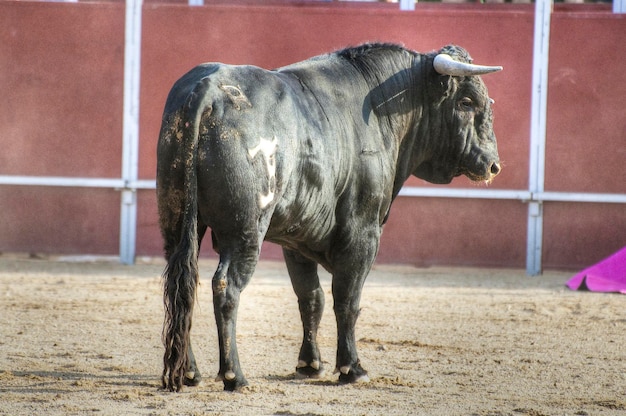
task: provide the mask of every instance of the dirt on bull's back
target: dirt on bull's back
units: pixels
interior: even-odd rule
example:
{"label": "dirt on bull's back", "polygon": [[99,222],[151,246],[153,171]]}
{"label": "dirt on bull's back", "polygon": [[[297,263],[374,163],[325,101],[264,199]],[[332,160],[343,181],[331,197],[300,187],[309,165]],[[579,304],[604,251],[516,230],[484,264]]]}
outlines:
{"label": "dirt on bull's back", "polygon": [[161,272],[163,265],[159,260],[129,267],[110,262],[75,263],[2,256],[0,262],[0,414],[202,415],[207,414],[278,415],[626,415],[626,308],[624,295],[569,291],[563,285],[571,273],[551,272],[531,279],[521,270],[419,268],[376,265],[365,285],[357,331],[359,355],[372,380],[368,383],[339,386],[333,373],[336,339],[329,275],[322,275],[327,305],[318,340],[327,374],[320,380],[296,380],[294,373],[302,332],[296,300],[283,264],[262,261],[251,283],[242,294],[238,323],[238,345],[242,365],[250,386],[238,393],[222,392],[222,384],[213,381],[218,369],[217,342],[210,281],[216,262],[204,260],[191,336],[203,379],[202,385],[175,394],[160,390],[163,347],[160,339],[163,317]]}

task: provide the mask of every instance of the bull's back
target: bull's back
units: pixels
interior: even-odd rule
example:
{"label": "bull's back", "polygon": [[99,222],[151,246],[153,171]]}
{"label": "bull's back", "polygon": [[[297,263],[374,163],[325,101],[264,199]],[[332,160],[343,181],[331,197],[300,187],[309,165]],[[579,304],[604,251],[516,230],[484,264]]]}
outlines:
{"label": "bull's back", "polygon": [[[294,128],[294,124],[280,115],[295,112],[289,96],[285,92],[285,87],[271,72],[252,66],[233,66],[216,63],[198,65],[180,78],[173,86],[168,96],[165,106],[159,143],[159,149],[185,147],[185,140],[198,140],[198,150],[200,155],[204,157],[216,152],[223,158],[234,157],[238,152],[246,154],[248,149],[254,149],[263,140],[272,140],[279,130],[289,136],[288,130]],[[198,137],[183,137],[182,131],[192,123],[198,123]],[[202,101],[203,108],[196,114],[190,114],[188,110],[194,101]],[[214,159],[213,163],[219,164],[219,160]]]}

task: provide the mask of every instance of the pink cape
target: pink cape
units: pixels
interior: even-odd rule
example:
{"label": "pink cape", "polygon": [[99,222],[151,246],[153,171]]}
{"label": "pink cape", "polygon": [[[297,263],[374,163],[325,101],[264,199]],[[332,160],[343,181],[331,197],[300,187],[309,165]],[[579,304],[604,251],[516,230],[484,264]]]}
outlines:
{"label": "pink cape", "polygon": [[577,274],[567,282],[567,286],[572,290],[587,290],[597,292],[617,292],[626,294],[626,246],[613,255],[586,269]]}

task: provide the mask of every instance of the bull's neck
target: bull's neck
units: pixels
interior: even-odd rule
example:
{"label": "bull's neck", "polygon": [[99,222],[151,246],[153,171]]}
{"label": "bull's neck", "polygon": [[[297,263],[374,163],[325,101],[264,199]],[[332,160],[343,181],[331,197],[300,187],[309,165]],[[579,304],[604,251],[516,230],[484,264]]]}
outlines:
{"label": "bull's neck", "polygon": [[389,154],[391,165],[394,165],[392,198],[396,197],[404,183],[422,160],[422,155],[426,155],[425,151],[428,147],[428,114],[426,83],[429,56],[406,51],[397,51],[392,55],[384,55],[385,59],[369,61],[369,71],[360,70],[368,86],[369,92],[365,98],[362,111],[365,123],[370,124],[375,119]]}
{"label": "bull's neck", "polygon": [[429,118],[427,102],[427,94],[425,81],[426,73],[424,67],[426,59],[423,55],[417,55],[409,68],[404,70],[403,83],[397,87],[408,92],[402,104],[401,110],[389,114],[387,123],[390,127],[396,143],[395,164],[396,168],[393,189],[393,198],[396,197],[404,183],[410,176],[426,155],[428,136],[427,131],[429,123]]}

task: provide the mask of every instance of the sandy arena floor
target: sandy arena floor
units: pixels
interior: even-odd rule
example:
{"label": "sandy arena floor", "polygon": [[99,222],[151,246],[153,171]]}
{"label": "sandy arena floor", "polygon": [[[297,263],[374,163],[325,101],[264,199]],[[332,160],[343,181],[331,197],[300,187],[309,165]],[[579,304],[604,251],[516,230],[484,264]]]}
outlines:
{"label": "sandy arena floor", "polygon": [[[194,319],[193,342],[204,382],[177,395],[159,389],[163,348],[160,340],[163,317],[160,273],[164,264],[157,260],[129,267],[109,262],[73,263],[0,255],[0,415],[202,415],[207,414],[286,415],[626,415],[626,296],[569,291],[563,285],[572,273],[549,272],[532,279],[519,270],[420,268],[376,265],[365,286],[357,332],[361,361],[370,374],[371,383],[339,386],[331,370],[323,380],[307,381],[293,379],[301,333],[297,304],[283,263],[263,262],[242,297],[238,330],[239,353],[250,387],[239,393],[223,393],[221,384],[212,381],[217,371],[217,339],[211,303],[211,278],[216,262],[202,261],[202,280]],[[334,369],[335,329],[329,276],[323,275],[327,306],[319,337],[326,369]]]}

